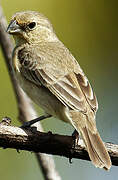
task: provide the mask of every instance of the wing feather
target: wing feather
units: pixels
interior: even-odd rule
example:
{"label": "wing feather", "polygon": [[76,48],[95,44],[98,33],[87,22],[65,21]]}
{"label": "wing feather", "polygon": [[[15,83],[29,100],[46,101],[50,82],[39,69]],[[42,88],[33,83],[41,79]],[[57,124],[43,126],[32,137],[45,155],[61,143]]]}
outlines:
{"label": "wing feather", "polygon": [[96,112],[98,108],[98,104],[96,96],[92,89],[92,88],[88,80],[85,75],[80,74],[76,74],[77,79],[80,86],[88,102],[92,109]]}
{"label": "wing feather", "polygon": [[[72,89],[72,87],[70,90],[70,87],[62,81],[58,81],[60,82],[53,84],[53,86],[50,86],[48,87],[51,92],[62,99],[70,108],[75,109],[77,110],[86,112],[85,106],[84,104],[84,100],[82,96],[80,98],[80,94],[78,97],[76,94],[76,90],[78,94],[79,93],[79,89],[78,91],[77,88]],[[81,95],[81,90],[80,93]]]}

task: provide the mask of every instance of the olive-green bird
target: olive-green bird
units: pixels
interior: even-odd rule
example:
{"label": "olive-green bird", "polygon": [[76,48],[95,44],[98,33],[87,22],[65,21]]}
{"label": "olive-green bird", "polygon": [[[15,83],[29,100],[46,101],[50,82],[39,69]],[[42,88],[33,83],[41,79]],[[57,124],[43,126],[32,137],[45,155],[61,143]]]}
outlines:
{"label": "olive-green bird", "polygon": [[20,84],[23,89],[35,103],[39,105],[46,113],[45,117],[53,116],[63,121],[68,122],[75,128],[78,133],[80,132],[85,144],[91,160],[96,167],[103,168],[108,170],[111,166],[111,161],[109,155],[105,146],[101,139],[96,127],[96,123],[95,121],[98,105],[96,97],[87,78],[76,60],[70,52],[56,36],[52,26],[48,19],[40,13],[31,11],[26,11],[24,12],[19,12],[14,15],[8,27],[7,32],[13,35],[16,45],[13,51],[13,68],[16,76]]}

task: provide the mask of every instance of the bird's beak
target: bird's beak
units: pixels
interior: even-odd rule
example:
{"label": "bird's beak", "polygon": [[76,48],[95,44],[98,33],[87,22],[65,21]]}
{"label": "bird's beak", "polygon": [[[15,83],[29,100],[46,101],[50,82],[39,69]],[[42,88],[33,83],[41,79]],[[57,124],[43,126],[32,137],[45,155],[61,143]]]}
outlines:
{"label": "bird's beak", "polygon": [[12,20],[8,26],[7,30],[6,31],[7,33],[12,34],[20,33],[21,32],[21,28],[20,27],[17,23],[16,20]]}

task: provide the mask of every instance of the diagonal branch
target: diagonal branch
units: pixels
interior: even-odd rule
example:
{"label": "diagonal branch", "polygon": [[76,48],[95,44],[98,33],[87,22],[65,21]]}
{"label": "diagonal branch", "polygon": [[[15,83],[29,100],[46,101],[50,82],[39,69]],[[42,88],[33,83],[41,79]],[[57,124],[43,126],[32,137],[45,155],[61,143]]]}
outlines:
{"label": "diagonal branch", "polygon": [[[22,123],[26,120],[30,120],[38,117],[38,116],[33,107],[30,100],[22,90],[18,84],[13,73],[11,63],[11,57],[13,48],[13,44],[8,34],[6,33],[7,23],[6,19],[3,13],[2,7],[0,5],[0,42],[2,49],[3,54],[5,58],[6,66],[7,66],[11,81],[13,87],[14,93],[16,97],[19,114],[18,118]],[[36,156],[39,163],[41,167],[45,180],[61,180],[61,179],[56,170],[53,158],[50,156],[38,153],[37,152]],[[36,125],[41,132],[43,130],[40,123],[37,123]]]}
{"label": "diagonal branch", "polygon": [[[79,145],[74,146],[74,140],[72,136],[65,136],[56,134],[52,134],[51,132],[46,133],[37,131],[38,130],[34,127],[26,129],[22,129],[17,127],[9,126],[3,125],[5,124],[0,124],[0,147],[7,148],[11,148],[19,150],[23,150],[37,152],[45,153],[62,156],[69,158],[69,159],[74,158],[86,160],[88,160],[90,161],[89,157],[82,140],[79,141]],[[118,166],[118,145],[110,143],[105,143],[105,144],[110,155],[112,161],[112,165]]]}

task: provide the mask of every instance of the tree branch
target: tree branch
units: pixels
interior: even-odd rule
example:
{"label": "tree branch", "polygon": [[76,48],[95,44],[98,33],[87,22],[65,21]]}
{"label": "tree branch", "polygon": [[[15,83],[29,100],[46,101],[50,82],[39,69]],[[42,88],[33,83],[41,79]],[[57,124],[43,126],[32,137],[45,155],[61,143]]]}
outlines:
{"label": "tree branch", "polygon": [[[11,81],[16,99],[19,113],[18,118],[22,123],[25,121],[33,119],[38,117],[38,116],[32,105],[31,101],[30,100],[22,90],[18,84],[12,70],[11,59],[13,47],[13,44],[11,40],[9,35],[6,33],[7,23],[6,19],[3,13],[2,7],[0,5],[0,42],[2,49],[3,54],[5,58],[6,65],[8,70]],[[57,172],[55,168],[55,166],[53,158],[50,156],[38,153],[36,155],[39,165],[40,164],[45,180],[61,180],[61,178]],[[40,123],[36,123],[35,125],[40,131],[44,131],[43,130]]]}
{"label": "tree branch", "polygon": [[[62,156],[69,158],[69,159],[74,158],[86,160],[88,160],[90,161],[87,151],[85,149],[85,145],[84,145],[82,140],[80,140],[78,145],[74,145],[74,140],[72,136],[67,136],[55,134],[53,134],[50,132],[46,133],[37,131],[36,127],[32,127],[27,129],[24,129],[16,127],[4,125],[2,122],[0,125],[0,147],[7,148],[11,148],[19,150],[23,150],[37,152],[50,154]],[[110,143],[105,143],[105,144],[110,155],[112,161],[112,165],[118,166],[118,145]]]}

